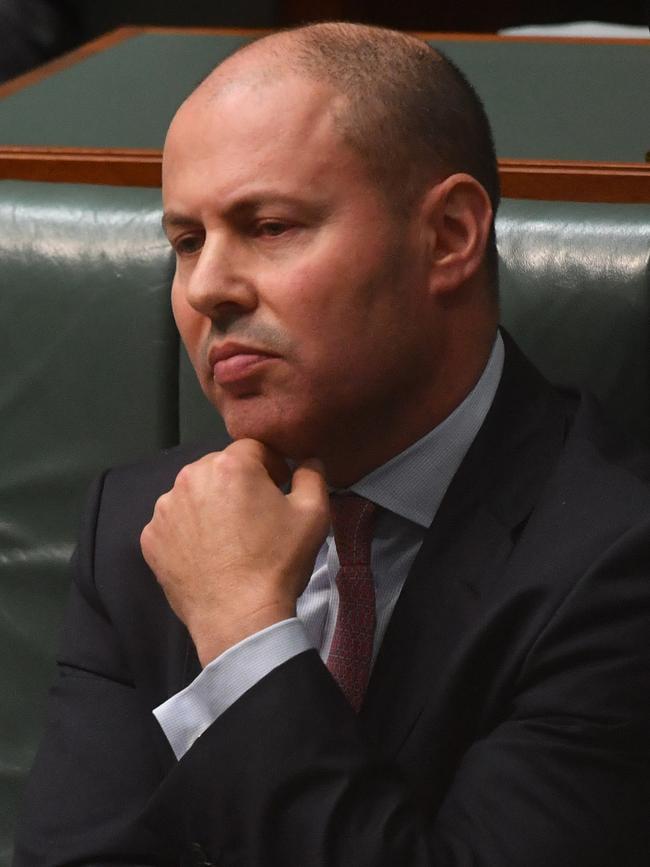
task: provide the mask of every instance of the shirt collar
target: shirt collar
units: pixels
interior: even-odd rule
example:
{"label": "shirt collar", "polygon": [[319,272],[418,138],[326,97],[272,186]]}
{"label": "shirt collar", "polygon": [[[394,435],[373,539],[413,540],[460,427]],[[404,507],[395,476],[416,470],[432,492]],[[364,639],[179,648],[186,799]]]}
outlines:
{"label": "shirt collar", "polygon": [[502,336],[497,332],[491,355],[481,376],[472,390],[453,412],[437,426],[423,437],[351,486],[351,490],[389,511],[408,519],[425,528],[430,526],[449,485],[480,428],[493,401],[503,371],[504,349]]}

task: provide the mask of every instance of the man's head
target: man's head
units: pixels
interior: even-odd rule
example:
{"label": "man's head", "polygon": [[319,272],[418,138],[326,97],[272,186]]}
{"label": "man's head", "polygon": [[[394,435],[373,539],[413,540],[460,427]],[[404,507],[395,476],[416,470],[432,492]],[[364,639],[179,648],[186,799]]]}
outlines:
{"label": "man's head", "polygon": [[[495,287],[489,253],[493,203],[499,196],[488,128],[478,104],[458,73],[428,48],[410,37],[356,25],[318,25],[260,40],[227,60],[185,101],[172,124],[165,149],[163,184],[166,229],[178,257],[172,298],[176,319],[204,390],[221,411],[232,436],[257,438],[290,456],[316,455],[324,459],[333,478],[346,482],[402,449],[447,415],[473,385],[490,349],[496,322]],[[489,149],[488,157],[475,156],[472,145]]]}

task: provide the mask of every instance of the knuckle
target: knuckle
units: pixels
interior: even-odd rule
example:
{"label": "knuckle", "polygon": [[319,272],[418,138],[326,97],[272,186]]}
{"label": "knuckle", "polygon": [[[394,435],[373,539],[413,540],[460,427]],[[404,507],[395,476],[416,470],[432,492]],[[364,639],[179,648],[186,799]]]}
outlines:
{"label": "knuckle", "polygon": [[[180,486],[182,487],[188,484],[191,476],[191,465],[188,464],[182,467],[177,474],[175,480],[174,486]],[[162,500],[165,495],[163,495],[159,498],[158,503]]]}
{"label": "knuckle", "polygon": [[233,453],[227,449],[219,452],[211,453],[207,458],[208,465],[213,466],[218,466],[225,462],[232,461]]}
{"label": "knuckle", "polygon": [[209,470],[214,477],[229,472],[233,466],[236,466],[237,462],[232,454],[229,454],[225,452],[216,453],[212,456],[209,465]]}
{"label": "knuckle", "polygon": [[240,471],[243,466],[245,466],[247,456],[244,450],[231,450],[227,449],[222,452],[214,454],[213,468],[216,473],[222,476],[227,477]]}
{"label": "knuckle", "polygon": [[151,524],[147,523],[141,532],[139,540],[141,549],[145,556],[150,552],[151,548],[152,535],[152,531]]}
{"label": "knuckle", "polygon": [[260,444],[256,441],[250,438],[243,438],[235,441],[228,446],[223,452],[247,453],[251,451],[251,450],[256,451],[260,448]]}
{"label": "knuckle", "polygon": [[256,464],[260,462],[264,453],[264,446],[256,440],[244,438],[236,441],[229,445],[221,454],[230,459],[235,459],[238,463],[247,464],[253,462]]}
{"label": "knuckle", "polygon": [[167,511],[170,499],[169,491],[166,493],[161,495],[157,500],[154,506],[152,521],[153,522],[160,519]]}
{"label": "knuckle", "polygon": [[329,527],[330,521],[330,514],[327,501],[321,497],[308,495],[303,498],[302,505],[303,513],[307,522],[325,533]]}
{"label": "knuckle", "polygon": [[196,468],[197,472],[204,472],[216,464],[218,464],[224,452],[222,451],[214,451],[206,454],[199,460],[194,463],[187,466]]}

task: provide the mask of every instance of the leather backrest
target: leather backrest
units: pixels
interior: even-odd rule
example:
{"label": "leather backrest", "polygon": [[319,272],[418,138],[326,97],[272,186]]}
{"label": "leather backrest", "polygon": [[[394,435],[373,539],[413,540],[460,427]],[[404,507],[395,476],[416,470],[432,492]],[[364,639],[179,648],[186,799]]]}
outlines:
{"label": "leather backrest", "polygon": [[619,422],[650,445],[650,205],[604,204],[505,200],[500,210],[497,224],[500,264],[502,321],[530,357],[553,383],[583,387],[593,392]]}
{"label": "leather backrest", "polygon": [[149,190],[2,182],[0,188],[0,691],[0,855],[7,864],[16,800],[39,736],[46,690],[53,675],[54,647],[68,580],[68,565],[85,490],[101,467],[145,455],[178,441],[178,341],[169,310],[170,256],[160,229],[160,191]]}
{"label": "leather backrest", "polygon": [[[172,256],[160,228],[160,191],[0,181],[0,660],[0,865],[8,863],[17,798],[39,736],[46,686],[52,677],[54,648],[67,582],[67,562],[73,546],[81,503],[90,479],[107,466],[132,460],[172,444],[210,434],[216,443],[228,441],[222,423],[201,395],[174,329],[169,308]],[[589,386],[614,412],[650,442],[649,372],[650,368],[649,266],[650,206],[586,205],[566,203],[505,201],[498,220],[503,320],[521,345],[552,380]]]}

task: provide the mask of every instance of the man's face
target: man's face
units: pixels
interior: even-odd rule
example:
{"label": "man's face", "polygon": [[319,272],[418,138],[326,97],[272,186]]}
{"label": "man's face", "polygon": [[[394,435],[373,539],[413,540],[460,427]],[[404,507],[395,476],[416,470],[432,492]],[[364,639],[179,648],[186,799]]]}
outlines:
{"label": "man's face", "polygon": [[195,96],[182,108],[171,129],[165,148],[163,179],[165,227],[178,261],[171,295],[175,318],[204,392],[222,414],[231,436],[257,438],[290,457],[325,456],[334,448],[361,449],[390,435],[390,428],[408,423],[403,414],[422,413],[433,352],[423,244],[415,221],[400,220],[389,211],[383,194],[367,176],[362,159],[342,141],[333,122],[331,90],[290,76],[269,84],[232,83],[211,96]]}

